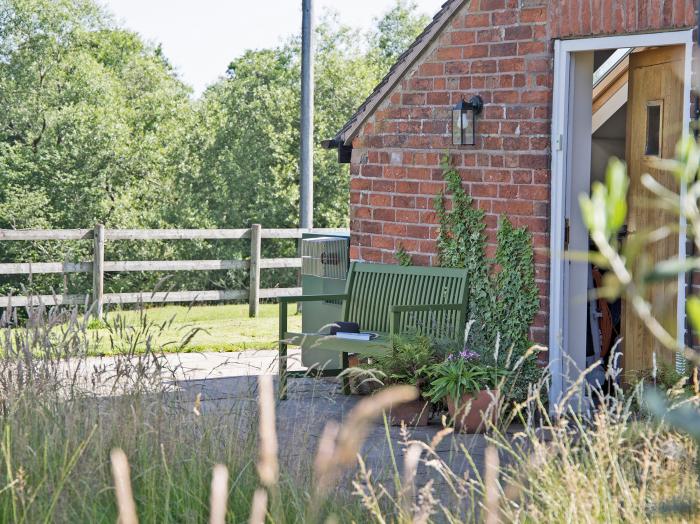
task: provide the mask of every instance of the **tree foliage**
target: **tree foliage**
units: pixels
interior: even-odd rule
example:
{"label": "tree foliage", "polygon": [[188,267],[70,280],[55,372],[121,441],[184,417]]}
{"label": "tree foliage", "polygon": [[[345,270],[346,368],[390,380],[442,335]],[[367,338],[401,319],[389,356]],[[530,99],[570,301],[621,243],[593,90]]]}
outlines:
{"label": "tree foliage", "polygon": [[[196,100],[177,76],[158,46],[145,44],[137,34],[120,28],[93,0],[0,0],[0,201],[0,228],[90,228],[98,222],[112,228],[225,227],[238,228],[257,222],[266,227],[295,227],[298,223],[300,68],[300,40],[294,37],[273,48],[248,51],[232,60],[224,76]],[[366,34],[342,25],[332,13],[325,14],[317,29],[315,124],[315,226],[322,227],[346,226],[348,222],[348,169],[338,164],[335,153],[320,149],[320,140],[333,136],[386,72],[388,64],[426,23],[425,18],[414,14],[415,4],[399,2]],[[241,258],[246,246],[233,243],[121,242],[107,245],[111,259],[178,258]],[[0,258],[7,261],[74,260],[89,258],[90,243],[45,243],[0,245]],[[231,287],[240,274],[187,274],[174,276],[171,286],[192,288]],[[162,275],[111,274],[106,286],[112,290],[152,286]],[[3,279],[0,290],[5,292],[27,283],[21,279]],[[32,280],[36,287],[59,286],[54,277]],[[294,246],[281,244],[264,248],[291,255]],[[88,284],[72,277],[76,288]]]}
{"label": "tree foliage", "polygon": [[415,38],[429,22],[428,18],[424,16],[415,16],[416,2],[406,0],[398,0],[394,6],[381,18],[376,20],[377,30],[372,36],[372,53],[380,74],[386,73],[404,51],[406,51]]}

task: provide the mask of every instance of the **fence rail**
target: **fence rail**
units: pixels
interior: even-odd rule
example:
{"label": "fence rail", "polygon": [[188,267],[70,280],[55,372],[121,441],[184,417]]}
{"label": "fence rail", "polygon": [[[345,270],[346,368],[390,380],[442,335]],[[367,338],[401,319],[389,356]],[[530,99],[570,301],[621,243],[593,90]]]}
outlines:
{"label": "fence rail", "polygon": [[[0,263],[0,275],[64,274],[71,273],[93,273],[92,293],[72,294],[0,297],[0,308],[42,305],[82,305],[92,307],[95,316],[102,317],[104,304],[195,302],[238,300],[248,300],[250,316],[257,316],[260,299],[301,294],[301,287],[260,289],[260,271],[264,269],[301,268],[301,258],[261,258],[261,240],[266,239],[300,239],[304,233],[327,234],[347,233],[347,229],[335,228],[291,229],[264,229],[257,223],[246,229],[107,229],[99,223],[94,229],[39,230],[14,230],[0,229],[0,241],[50,241],[93,240],[93,260],[74,262],[38,262]],[[250,260],[108,261],[104,261],[104,246],[107,241],[142,240],[231,240],[250,239]],[[120,272],[229,270],[232,269],[249,270],[249,288],[237,290],[209,290],[164,292],[104,293],[104,273]]]}
{"label": "fence rail", "polygon": [[[250,239],[252,227],[244,229],[104,229],[105,240],[191,240],[200,239],[213,240]],[[83,240],[94,239],[95,229],[31,230],[0,229],[0,241],[10,240],[17,241]],[[346,228],[280,229],[261,229],[261,239],[299,239],[305,233],[331,234],[336,233],[348,233]]]}

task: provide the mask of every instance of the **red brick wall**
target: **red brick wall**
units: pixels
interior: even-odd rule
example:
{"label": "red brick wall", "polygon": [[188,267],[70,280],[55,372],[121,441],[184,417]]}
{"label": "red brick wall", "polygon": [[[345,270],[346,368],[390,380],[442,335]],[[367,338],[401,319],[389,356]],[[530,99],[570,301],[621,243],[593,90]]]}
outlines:
{"label": "red brick wall", "polygon": [[[695,23],[692,0],[473,0],[452,20],[432,46],[366,122],[354,141],[351,169],[351,203],[352,259],[395,264],[394,254],[400,245],[413,256],[415,264],[436,264],[435,242],[437,227],[432,201],[443,187],[439,158],[447,150],[475,204],[485,210],[492,251],[498,215],[506,213],[517,226],[527,226],[533,236],[536,253],[536,274],[541,293],[541,309],[532,328],[533,339],[546,343],[548,300],[548,260],[550,132],[553,38],[655,30],[689,26]],[[486,106],[478,120],[477,146],[452,147],[449,120],[452,105],[473,94],[481,94]]]}
{"label": "red brick wall", "polygon": [[553,0],[549,8],[549,23],[552,38],[642,32],[687,27],[695,24],[695,0]]}

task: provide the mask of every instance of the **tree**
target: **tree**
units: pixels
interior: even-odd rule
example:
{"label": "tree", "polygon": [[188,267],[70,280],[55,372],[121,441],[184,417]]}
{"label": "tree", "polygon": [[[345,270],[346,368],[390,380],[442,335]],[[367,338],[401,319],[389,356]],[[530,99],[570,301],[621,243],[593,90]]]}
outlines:
{"label": "tree", "polygon": [[422,15],[416,15],[417,3],[412,0],[397,0],[394,6],[382,17],[376,20],[376,29],[371,36],[371,55],[379,74],[385,74],[401,55],[411,44],[429,22],[429,17]]}
{"label": "tree", "polygon": [[[235,227],[252,222],[274,224],[278,227],[295,227],[298,221],[300,68],[300,41],[296,37],[273,49],[249,51],[231,63],[224,79],[206,92],[202,104],[202,120],[208,122],[213,131],[203,155],[202,171],[208,176],[197,175],[197,187],[194,191],[210,211]],[[388,70],[387,61],[394,60],[423,27],[426,18],[414,15],[415,5],[401,1],[376,23],[376,29],[365,35],[339,23],[337,15],[328,12],[317,27],[316,88],[314,133],[317,140],[314,154],[315,192],[314,206],[315,224],[320,227],[345,226],[348,221],[348,192],[349,174],[346,166],[338,165],[335,152],[321,150],[320,139],[333,137]],[[370,47],[357,44],[370,41]]]}
{"label": "tree", "polygon": [[[110,227],[186,227],[239,228],[256,222],[268,227],[296,227],[298,223],[300,67],[300,40],[294,37],[271,49],[248,51],[231,61],[224,78],[209,88],[200,100],[192,100],[190,89],[178,79],[159,48],[145,44],[135,33],[118,28],[93,0],[0,0],[0,167],[0,227],[89,228],[99,221]],[[315,225],[321,228],[348,225],[348,166],[338,164],[335,151],[322,150],[320,140],[333,137],[387,71],[389,64],[426,23],[414,14],[415,4],[398,2],[368,35],[340,24],[336,15],[326,14],[317,29],[315,146]],[[241,258],[244,246],[231,243],[119,243],[107,244],[111,259],[200,258]],[[89,258],[89,242],[55,245],[47,243],[0,245],[0,259],[29,261]],[[230,287],[237,274],[218,275],[185,273],[173,276],[172,285],[182,287]],[[153,286],[160,275],[113,274],[105,285],[112,290]],[[267,247],[269,255],[294,253],[292,242]],[[51,276],[33,281],[38,287],[57,286],[62,283]],[[7,280],[15,288],[19,280]]]}
{"label": "tree", "polygon": [[[193,115],[188,88],[176,78],[171,68],[156,49],[145,45],[136,34],[113,27],[108,18],[94,3],[82,0],[0,0],[0,18],[3,22],[0,49],[0,168],[3,180],[0,190],[0,227],[40,227],[55,228],[90,227],[98,221],[110,227],[158,227],[164,224],[164,211],[175,206],[176,195],[170,189],[182,170],[193,163],[189,156],[188,133]],[[66,247],[45,243],[34,245],[2,245],[3,258],[18,260],[84,258],[86,243]],[[158,246],[141,244],[140,250],[157,250]],[[133,246],[123,245],[118,248],[126,255]],[[37,282],[55,282],[51,276]]]}

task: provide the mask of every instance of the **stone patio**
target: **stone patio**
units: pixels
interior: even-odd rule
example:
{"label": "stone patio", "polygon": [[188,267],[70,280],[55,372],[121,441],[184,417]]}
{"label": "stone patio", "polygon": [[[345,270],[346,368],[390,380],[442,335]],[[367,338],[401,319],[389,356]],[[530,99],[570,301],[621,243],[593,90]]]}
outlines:
{"label": "stone patio", "polygon": [[[166,355],[169,366],[175,370],[177,388],[184,399],[191,398],[192,402],[200,393],[202,415],[235,421],[257,419],[257,375],[272,373],[277,381],[276,351],[256,350],[233,353],[183,353]],[[342,394],[338,380],[333,378],[296,378],[289,380],[289,400],[277,402],[277,427],[281,459],[285,467],[311,469],[323,426],[330,420],[341,422],[362,397]],[[405,437],[399,427],[386,427],[380,419],[373,426],[361,452],[374,479],[388,486],[393,486],[394,472],[392,453],[401,473],[404,459]],[[459,475],[473,475],[470,459],[478,469],[482,470],[486,438],[482,435],[449,435],[437,447],[437,454]],[[447,483],[434,469],[422,463],[418,469],[416,481],[418,488],[432,478],[438,496],[451,497]],[[408,438],[429,443],[441,428],[439,421],[435,419],[430,427],[410,428]],[[299,353],[291,351],[290,356],[290,370],[300,370]]]}

